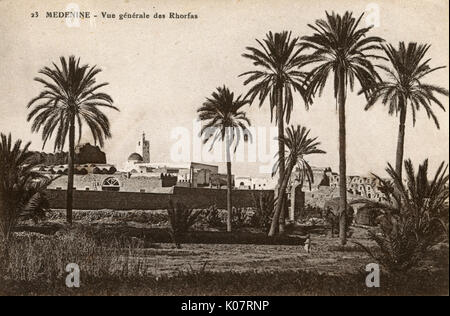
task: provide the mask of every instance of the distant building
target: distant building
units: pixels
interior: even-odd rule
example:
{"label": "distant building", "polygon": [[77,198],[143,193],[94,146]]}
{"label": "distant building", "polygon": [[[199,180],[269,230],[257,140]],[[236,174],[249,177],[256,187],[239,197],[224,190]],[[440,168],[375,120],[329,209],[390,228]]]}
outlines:
{"label": "distant building", "polygon": [[227,185],[227,178],[226,174],[219,174],[219,166],[193,162],[183,163],[151,162],[150,159],[150,142],[145,137],[145,133],[143,133],[141,139],[138,140],[137,145],[136,152],[131,153],[128,157],[124,165],[123,171],[134,175],[138,174],[150,176],[162,174],[173,177],[176,177],[177,181],[176,185],[186,187],[205,187],[220,188]]}
{"label": "distant building", "polygon": [[[358,176],[352,175],[347,177],[346,181],[347,183],[347,192],[356,196],[365,198],[370,199],[376,201],[380,201],[383,199],[383,195],[379,189],[380,184],[378,180],[372,176]],[[335,173],[330,173],[330,188],[339,188],[339,175]]]}
{"label": "distant building", "polygon": [[[134,175],[127,173],[103,174],[95,174],[92,173],[84,175],[74,175],[74,190],[89,191],[116,191],[125,192],[158,193],[168,193],[177,181],[176,177],[169,176],[167,175],[155,174],[153,176]],[[67,184],[67,176],[60,176],[53,181],[48,188],[58,190],[66,190]]]}
{"label": "distant building", "polygon": [[[94,146],[88,143],[82,144],[75,147],[74,164],[107,164],[106,155],[98,146]],[[31,158],[32,162],[41,165],[45,166],[62,165],[67,164],[67,159],[68,153],[66,152],[49,153],[41,152],[34,152]]]}
{"label": "distant building", "polygon": [[[134,169],[129,172],[137,174],[138,173],[144,174],[161,173],[177,177],[177,186],[188,187],[200,187],[221,188],[227,186],[227,175],[219,173],[219,166],[193,162],[183,163],[166,163],[162,162],[160,163],[136,164]],[[234,185],[234,177],[232,174],[232,185]]]}
{"label": "distant building", "polygon": [[[313,180],[310,186],[307,180],[303,178],[303,184],[302,189],[305,193],[305,203],[312,206],[324,207],[325,202],[335,199],[339,197],[339,174],[332,171],[331,167],[316,167],[312,166],[311,168],[313,172]],[[364,198],[376,201],[381,201],[383,197],[382,193],[379,190],[379,184],[377,179],[373,177],[363,176],[352,176],[347,176],[347,195],[348,201]],[[292,174],[287,191],[288,193],[293,185],[294,185],[302,182],[300,170],[296,169]]]}
{"label": "distant building", "polygon": [[[117,172],[115,165],[107,164],[106,155],[98,146],[94,146],[88,143],[75,146],[74,169],[74,175],[101,174],[113,174]],[[68,174],[67,156],[67,152],[50,153],[38,152],[34,152],[31,158],[33,163],[37,164],[33,171],[46,175],[53,176],[60,176]]]}
{"label": "distant building", "polygon": [[275,177],[249,177],[241,176],[235,178],[235,187],[239,189],[258,190],[272,190],[276,187],[278,179]]}
{"label": "distant building", "polygon": [[303,183],[303,190],[306,191],[316,190],[323,186],[327,187],[330,186],[330,181],[329,174],[331,171],[331,167],[317,167],[311,166],[313,177],[311,180],[311,184],[307,179],[302,179],[302,174],[298,168],[294,170],[291,176],[290,183]]}
{"label": "distant building", "polygon": [[[94,164],[88,163],[90,164],[80,164],[74,165],[74,175],[100,174],[116,174],[117,170],[114,165],[106,164]],[[59,165],[51,165],[47,166],[43,165],[38,166],[33,170],[42,174],[53,175],[68,175],[68,164],[61,164]]]}
{"label": "distant building", "polygon": [[142,159],[142,163],[149,163],[150,161],[150,144],[149,140],[146,140],[145,135],[145,133],[143,133],[141,138],[138,142],[137,144],[136,151],[141,157]]}

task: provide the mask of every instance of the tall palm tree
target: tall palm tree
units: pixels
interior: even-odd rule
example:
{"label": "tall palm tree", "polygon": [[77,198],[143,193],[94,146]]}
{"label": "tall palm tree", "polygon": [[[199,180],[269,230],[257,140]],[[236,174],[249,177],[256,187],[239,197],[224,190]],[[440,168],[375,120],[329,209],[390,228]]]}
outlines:
{"label": "tall palm tree", "polygon": [[1,133],[0,138],[0,233],[7,245],[13,231],[20,217],[30,218],[37,220],[45,215],[45,210],[48,209],[48,202],[43,191],[50,183],[50,179],[44,177],[33,171],[36,166],[31,160],[33,153],[28,150],[30,142],[22,146],[22,141],[18,140],[13,143],[11,135],[7,136]]}
{"label": "tall palm tree", "polygon": [[[299,70],[305,60],[301,54],[302,48],[297,47],[298,38],[291,38],[291,32],[284,31],[280,33],[275,33],[269,32],[263,41],[256,40],[260,47],[246,47],[247,52],[242,55],[242,56],[251,60],[258,69],[246,72],[240,75],[247,77],[243,85],[253,84],[247,94],[251,104],[258,96],[259,106],[263,104],[268,96],[271,113],[271,122],[275,116],[275,121],[278,126],[278,154],[280,158],[279,173],[279,180],[278,185],[280,189],[283,175],[285,170],[284,159],[283,157],[285,149],[282,141],[284,130],[284,120],[289,123],[291,114],[293,107],[293,96],[294,92],[298,92],[302,97],[307,107],[308,105],[306,95],[305,82],[304,82],[306,75]],[[278,228],[278,223],[280,223],[280,231],[284,230],[284,207],[280,217],[273,217],[274,226]],[[284,199],[278,199],[279,204]],[[285,194],[280,191],[279,194]],[[276,233],[273,230],[271,234]]]}
{"label": "tall palm tree", "polygon": [[81,139],[83,123],[87,124],[93,136],[95,143],[103,147],[105,138],[111,138],[110,125],[108,118],[99,108],[104,107],[119,111],[113,104],[112,98],[107,94],[97,91],[109,83],[97,84],[95,76],[102,71],[95,66],[84,65],[80,67],[80,60],[71,55],[67,61],[64,57],[60,57],[61,69],[53,62],[53,68],[45,67],[38,72],[46,77],[45,79],[38,77],[34,80],[44,85],[43,91],[29,102],[27,108],[32,107],[27,119],[29,121],[33,119],[32,132],[39,132],[42,128],[43,149],[48,140],[53,136],[55,137],[54,146],[54,151],[63,150],[68,135],[69,146],[68,167],[67,200],[67,222],[72,223],[73,191],[74,157],[76,129],[78,126],[78,143]]}
{"label": "tall palm tree", "polygon": [[330,74],[333,73],[334,93],[339,111],[339,161],[340,211],[340,236],[342,244],[346,244],[346,216],[347,204],[346,165],[346,131],[345,108],[348,87],[352,92],[356,79],[365,91],[366,98],[369,96],[370,88],[379,77],[372,63],[374,59],[383,58],[374,53],[378,48],[383,39],[373,36],[366,36],[372,27],[358,27],[363,14],[358,19],[354,18],[350,12],[346,12],[343,16],[334,13],[330,14],[326,11],[326,20],[320,19],[316,21],[314,25],[308,25],[315,33],[311,36],[305,36],[301,38],[300,46],[311,51],[306,64],[312,67],[307,79],[309,84],[307,91],[308,97],[313,97],[317,92],[321,95]]}
{"label": "tall palm tree", "polygon": [[449,95],[448,90],[438,86],[424,83],[423,80],[425,76],[444,67],[431,68],[429,65],[430,59],[423,60],[431,45],[419,45],[416,43],[410,43],[406,46],[404,42],[400,42],[397,50],[392,44],[382,45],[383,50],[388,58],[390,63],[390,67],[380,66],[387,74],[387,80],[376,83],[375,87],[371,87],[372,91],[370,98],[366,106],[366,110],[370,109],[378,100],[382,101],[383,105],[388,105],[388,111],[390,115],[396,114],[400,114],[395,169],[397,174],[402,177],[402,166],[404,149],[405,127],[408,105],[410,106],[414,126],[416,121],[416,112],[422,107],[426,112],[429,118],[432,118],[439,130],[439,122],[431,107],[433,103],[445,111],[444,105],[437,99],[436,94]]}
{"label": "tall palm tree", "polygon": [[227,222],[227,231],[231,233],[232,205],[232,184],[231,161],[231,148],[234,141],[236,150],[242,134],[250,135],[248,127],[252,124],[242,109],[244,105],[248,104],[247,100],[243,99],[239,95],[236,99],[233,93],[225,86],[217,88],[217,91],[213,92],[211,97],[206,99],[202,106],[197,111],[199,115],[199,120],[205,123],[200,132],[200,136],[204,138],[204,143],[211,141],[211,150],[217,140],[225,142],[226,151],[227,173],[227,209],[228,213]]}
{"label": "tall palm tree", "polygon": [[[287,169],[283,175],[281,185],[281,192],[285,192],[295,166],[297,166],[300,172],[310,183],[313,182],[313,171],[305,158],[309,155],[314,154],[323,154],[326,152],[318,148],[321,142],[317,142],[317,137],[313,138],[309,138],[310,131],[305,127],[295,126],[291,126],[286,129],[285,137],[284,135],[281,140],[286,147],[286,155],[280,156],[274,169],[277,170],[283,161]],[[279,215],[282,209],[283,203],[277,203],[275,209],[275,216]],[[274,235],[270,233],[274,231],[276,227],[272,227],[269,233],[269,237]],[[283,199],[284,195],[277,197]],[[275,225],[272,221],[272,226]]]}

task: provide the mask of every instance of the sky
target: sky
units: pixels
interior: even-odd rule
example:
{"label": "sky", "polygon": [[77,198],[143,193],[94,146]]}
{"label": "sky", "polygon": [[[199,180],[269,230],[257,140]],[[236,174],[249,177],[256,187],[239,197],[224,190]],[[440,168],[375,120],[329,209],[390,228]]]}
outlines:
{"label": "sky", "polygon": [[[102,91],[111,95],[120,112],[106,111],[111,123],[112,138],[107,141],[104,149],[110,162],[121,166],[135,149],[138,138],[144,131],[151,142],[151,161],[171,161],[171,151],[177,140],[172,138],[174,130],[185,130],[191,140],[194,136],[193,127],[197,109],[218,86],[226,85],[237,94],[245,94],[247,89],[238,75],[253,68],[251,62],[241,56],[247,46],[257,46],[255,39],[262,39],[268,31],[292,30],[294,37],[313,33],[306,25],[325,16],[325,11],[344,12],[349,9],[356,15],[364,13],[380,23],[370,33],[393,43],[415,41],[432,45],[428,55],[432,66],[449,66],[449,5],[447,0],[432,0],[410,1],[397,0],[383,1],[329,0],[307,1],[303,0],[219,1],[194,0],[187,1],[50,1],[0,0],[0,133],[12,133],[13,137],[32,142],[31,149],[42,150],[41,134],[31,134],[31,123],[26,122],[27,113],[26,104],[43,89],[38,82],[32,81],[42,67],[58,61],[59,57],[73,55],[81,58],[81,62],[99,66],[103,71],[98,76],[98,82],[110,82]],[[389,116],[385,108],[379,103],[369,111],[364,111],[365,99],[354,92],[347,95],[347,157],[348,173],[364,175],[372,172],[382,175],[387,163],[395,161],[398,118]],[[311,135],[317,136],[327,154],[308,157],[311,165],[338,169],[338,120],[332,86],[328,86],[307,112],[301,99],[296,97],[290,124],[306,126],[311,129]],[[424,111],[420,111],[415,128],[409,116],[406,131],[405,158],[411,158],[416,164],[429,157],[433,169],[443,160],[448,161],[449,143],[449,114],[436,108],[436,113],[442,126],[439,131],[427,117]],[[79,27],[69,27],[64,19],[45,19],[46,11],[64,11],[69,3],[99,16],[81,22]],[[267,130],[271,127],[269,107],[267,102],[260,109],[256,103],[246,109],[254,127]],[[233,172],[237,175],[262,176],[259,162],[238,162],[233,164]],[[428,81],[449,89],[448,68],[429,75]],[[167,19],[117,19],[124,12],[132,13],[165,14]],[[168,19],[168,12],[197,14],[198,19]],[[116,19],[101,19],[101,12],[116,13]],[[93,142],[85,128],[82,142]],[[52,152],[53,148],[51,141],[43,150]],[[441,98],[448,111],[449,98]],[[225,172],[224,164],[220,163],[221,172]],[[34,12],[38,12],[38,18],[31,17]]]}

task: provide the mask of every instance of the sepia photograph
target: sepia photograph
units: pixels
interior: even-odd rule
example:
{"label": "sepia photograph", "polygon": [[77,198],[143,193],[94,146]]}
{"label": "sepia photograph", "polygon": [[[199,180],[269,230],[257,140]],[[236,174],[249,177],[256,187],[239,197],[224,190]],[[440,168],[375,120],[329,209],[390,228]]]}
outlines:
{"label": "sepia photograph", "polygon": [[299,305],[299,296],[449,296],[449,2],[445,0],[129,0],[0,0],[0,296],[135,296],[164,297],[155,303],[175,312],[221,313],[278,311],[282,307]]}

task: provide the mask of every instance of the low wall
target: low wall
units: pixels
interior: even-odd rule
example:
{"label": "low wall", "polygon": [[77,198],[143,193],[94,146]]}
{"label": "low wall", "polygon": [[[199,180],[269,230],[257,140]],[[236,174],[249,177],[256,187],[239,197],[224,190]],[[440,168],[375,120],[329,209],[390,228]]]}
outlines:
{"label": "low wall", "polygon": [[[73,205],[73,209],[84,210],[109,209],[116,210],[143,210],[164,209],[166,208],[171,194],[123,192],[105,191],[80,191],[74,190]],[[57,209],[66,209],[66,190],[47,190],[46,193],[50,203],[50,208]]]}
{"label": "low wall", "polygon": [[[193,208],[199,208],[208,207],[214,204],[219,208],[226,208],[227,190],[223,189],[193,188],[174,187],[173,197],[173,201],[177,202],[181,202],[187,206]],[[234,207],[242,208],[245,207],[254,207],[254,194],[264,193],[273,195],[273,191],[269,190],[233,190],[232,197],[232,203]]]}
{"label": "low wall", "polygon": [[[166,209],[171,199],[174,202],[180,202],[191,208],[206,208],[214,204],[219,208],[226,208],[226,194],[227,190],[222,189],[192,188],[174,187],[173,193],[148,193],[104,191],[74,191],[74,199],[73,208],[81,210],[111,209],[116,210],[151,210]],[[269,190],[233,190],[233,206],[240,208],[243,207],[254,207],[254,193],[258,194],[262,192],[266,192],[273,195],[273,191]],[[66,205],[66,190],[47,190],[47,196],[49,200],[51,208],[58,209],[65,209]]]}

